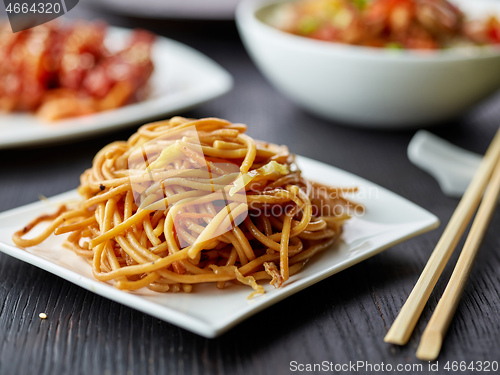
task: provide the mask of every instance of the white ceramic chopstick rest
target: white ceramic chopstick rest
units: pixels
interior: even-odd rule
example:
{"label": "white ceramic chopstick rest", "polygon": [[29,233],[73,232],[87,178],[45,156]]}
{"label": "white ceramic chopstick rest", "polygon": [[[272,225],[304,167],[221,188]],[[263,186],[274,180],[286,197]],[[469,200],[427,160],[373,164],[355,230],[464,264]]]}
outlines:
{"label": "white ceramic chopstick rest", "polygon": [[482,159],[482,156],[463,149],[452,144],[444,140],[425,130],[419,130],[414,136],[410,142],[407,151],[409,160],[417,166],[432,175],[438,182],[444,194],[451,197],[461,197],[470,183]]}

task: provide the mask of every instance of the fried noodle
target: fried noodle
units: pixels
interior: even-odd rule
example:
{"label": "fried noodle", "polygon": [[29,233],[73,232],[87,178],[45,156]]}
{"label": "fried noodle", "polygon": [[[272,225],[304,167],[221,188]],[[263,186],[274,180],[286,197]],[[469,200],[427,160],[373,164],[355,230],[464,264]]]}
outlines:
{"label": "fried noodle", "polygon": [[[53,234],[68,234],[64,245],[91,263],[95,279],[113,282],[118,289],[135,290],[145,287],[158,292],[175,291],[190,292],[195,283],[214,283],[222,289],[228,281],[253,287],[254,293],[263,293],[263,287],[256,282],[269,279],[274,286],[279,287],[302,268],[311,257],[335,243],[341,234],[343,223],[351,217],[342,209],[350,203],[342,194],[353,189],[335,188],[309,182],[303,177],[287,147],[254,140],[245,134],[246,126],[215,118],[195,120],[176,117],[169,120],[144,125],[126,141],[111,143],[98,152],[91,168],[83,173],[78,191],[82,198],[79,202],[64,205],[54,214],[41,216],[13,235],[13,240],[19,247],[31,247],[39,244]],[[138,200],[134,187],[153,167],[160,165],[162,179],[148,183],[145,195]],[[192,138],[185,136],[172,142],[175,136],[190,128],[195,128],[199,142],[199,151]],[[131,163],[138,150],[148,147],[149,161]],[[199,178],[204,160],[209,169],[210,179]],[[42,222],[49,224],[29,239],[27,234]],[[176,150],[167,154],[165,144],[150,142],[162,138]],[[222,208],[218,190],[232,197]],[[219,228],[229,228],[219,233]],[[236,170],[227,168],[234,165]]]}

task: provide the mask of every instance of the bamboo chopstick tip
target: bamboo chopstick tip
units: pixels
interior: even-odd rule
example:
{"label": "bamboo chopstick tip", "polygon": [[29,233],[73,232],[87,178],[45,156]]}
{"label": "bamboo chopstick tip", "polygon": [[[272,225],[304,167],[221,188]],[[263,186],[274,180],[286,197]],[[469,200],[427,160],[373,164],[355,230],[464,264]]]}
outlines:
{"label": "bamboo chopstick tip", "polygon": [[409,339],[408,335],[402,335],[398,332],[394,332],[391,328],[384,338],[384,342],[385,342],[402,346],[406,344],[407,343]]}
{"label": "bamboo chopstick tip", "polygon": [[436,331],[430,331],[426,332],[424,331],[419,345],[417,349],[416,355],[419,359],[423,360],[432,361],[438,357],[442,347],[443,340],[443,336],[440,332]]}

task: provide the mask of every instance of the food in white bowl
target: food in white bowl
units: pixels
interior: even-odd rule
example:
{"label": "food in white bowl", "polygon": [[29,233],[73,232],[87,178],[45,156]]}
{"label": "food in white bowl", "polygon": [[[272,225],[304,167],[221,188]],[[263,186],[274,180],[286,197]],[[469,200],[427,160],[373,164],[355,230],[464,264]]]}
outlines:
{"label": "food in white bowl", "polygon": [[[278,12],[290,6],[291,0],[245,0],[239,5],[236,18],[241,35],[250,54],[263,73],[276,88],[293,101],[307,110],[325,118],[366,127],[389,129],[429,125],[458,116],[490,95],[500,88],[500,48],[493,39],[490,43],[473,39],[471,27],[466,37],[454,39],[435,50],[423,49],[402,49],[371,47],[321,40],[295,35],[277,28],[277,18],[284,22],[291,15]],[[468,25],[477,27],[487,20],[500,17],[500,0],[455,0],[451,2],[462,11]]]}
{"label": "food in white bowl", "polygon": [[454,48],[462,46],[500,45],[500,18],[493,13],[483,19],[469,19],[459,7],[448,0],[298,0],[278,6],[268,20],[270,24],[284,31],[297,35],[315,39],[361,46],[397,49],[433,49]]}

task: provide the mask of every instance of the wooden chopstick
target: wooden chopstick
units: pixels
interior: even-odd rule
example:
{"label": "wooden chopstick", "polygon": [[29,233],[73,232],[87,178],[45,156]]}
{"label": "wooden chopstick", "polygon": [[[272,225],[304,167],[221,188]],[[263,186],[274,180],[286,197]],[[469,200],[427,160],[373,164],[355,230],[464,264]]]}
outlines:
{"label": "wooden chopstick", "polygon": [[482,161],[474,177],[463,196],[428,261],[423,271],[411,293],[384,339],[384,341],[400,345],[406,344],[437,281],[478,206],[494,168],[500,156],[500,128],[499,128]]}
{"label": "wooden chopstick", "polygon": [[485,235],[494,212],[498,204],[498,199],[500,192],[500,160],[499,160],[485,194],[454,270],[447,286],[423,334],[416,354],[419,359],[426,360],[435,360],[439,355],[444,337],[458,305],[463,291],[482,241]]}

